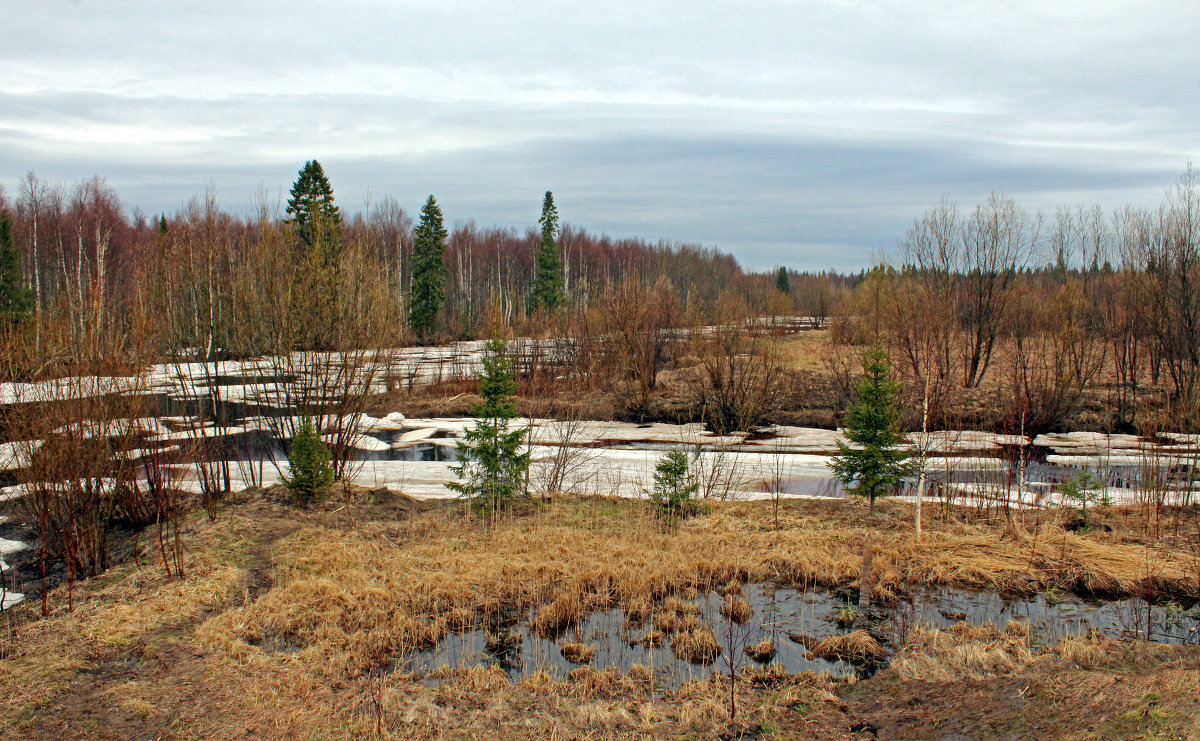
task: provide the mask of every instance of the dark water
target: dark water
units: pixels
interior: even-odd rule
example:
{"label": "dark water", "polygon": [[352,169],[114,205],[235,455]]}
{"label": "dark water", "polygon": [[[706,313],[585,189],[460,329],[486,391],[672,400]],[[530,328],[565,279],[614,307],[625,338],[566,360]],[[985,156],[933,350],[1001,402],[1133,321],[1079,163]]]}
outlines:
{"label": "dark water", "polygon": [[636,627],[627,626],[623,609],[617,608],[595,612],[556,639],[542,638],[530,629],[528,615],[507,625],[482,626],[461,635],[449,635],[434,649],[396,658],[394,669],[426,676],[440,669],[496,665],[515,681],[541,670],[561,678],[578,666],[563,658],[560,648],[566,642],[582,642],[597,650],[589,665],[598,668],[614,667],[624,671],[637,664],[652,670],[660,686],[673,687],[691,680],[707,678],[715,671],[728,672],[731,655],[736,669],[756,664],[743,649],[768,638],[774,641],[776,654],[770,663],[780,664],[787,672],[822,671],[838,675],[854,674],[856,668],[847,662],[807,659],[805,647],[787,638],[789,633],[808,631],[819,636],[838,632],[831,618],[840,605],[829,597],[758,586],[745,587],[742,596],[755,608],[753,617],[742,625],[734,625],[730,634],[728,621],[718,613],[723,599],[711,593],[695,600],[702,623],[712,628],[723,650],[709,666],[678,659],[671,650],[669,637],[657,647],[645,647],[638,641],[652,629],[651,619]]}
{"label": "dark water", "polygon": [[1005,597],[996,593],[954,589],[920,591],[909,601],[898,604],[892,610],[893,620],[901,624],[920,624],[943,627],[962,620],[978,625],[991,625],[1001,629],[1013,619],[1028,625],[1035,640],[1047,646],[1064,637],[1084,635],[1094,630],[1114,639],[1136,639],[1175,644],[1200,643],[1200,607],[1194,606],[1187,609],[1174,603],[1154,604],[1135,598],[1107,602],[1049,596],[1041,594],[1026,598]]}
{"label": "dark water", "polygon": [[445,638],[435,649],[396,657],[392,670],[410,672],[434,682],[438,670],[497,665],[515,681],[541,670],[561,679],[578,666],[562,657],[561,646],[568,642],[581,642],[596,649],[590,665],[598,669],[613,668],[625,672],[635,665],[653,669],[659,687],[671,687],[729,670],[732,655],[735,669],[754,664],[743,649],[764,639],[772,639],[777,653],[771,661],[790,673],[814,671],[846,676],[865,669],[847,662],[808,658],[806,648],[789,635],[801,634],[819,639],[863,628],[880,638],[889,652],[910,628],[917,626],[944,627],[960,621],[1002,628],[1014,619],[1028,626],[1033,641],[1048,647],[1063,637],[1084,635],[1093,630],[1115,639],[1139,639],[1176,644],[1199,643],[1200,608],[1150,604],[1141,599],[1101,602],[1074,598],[1058,600],[1042,595],[1026,598],[1010,598],[994,593],[953,589],[927,590],[906,601],[861,613],[841,595],[756,585],[744,588],[742,596],[755,608],[753,617],[730,634],[728,621],[718,613],[723,600],[712,592],[694,601],[704,624],[713,630],[723,650],[711,665],[693,664],[675,657],[667,639],[657,648],[645,648],[639,641],[651,625],[627,626],[622,608],[597,611],[556,639],[542,638],[529,628],[529,615],[521,615]]}

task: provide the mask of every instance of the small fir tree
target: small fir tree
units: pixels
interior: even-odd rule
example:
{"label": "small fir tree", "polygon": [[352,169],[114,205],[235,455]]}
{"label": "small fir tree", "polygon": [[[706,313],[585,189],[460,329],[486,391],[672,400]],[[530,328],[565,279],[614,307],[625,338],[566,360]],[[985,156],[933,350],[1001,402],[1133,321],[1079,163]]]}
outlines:
{"label": "small fir tree", "polygon": [[542,212],[539,222],[541,229],[541,241],[537,257],[536,270],[530,301],[530,312],[542,309],[552,313],[564,300],[564,277],[562,256],[557,242],[559,219],[551,191],[546,191],[544,198]]}
{"label": "small fir tree", "polygon": [[311,418],[305,417],[299,430],[292,441],[288,457],[288,474],[283,477],[284,483],[302,503],[311,502],[333,482],[335,477],[331,462],[331,452],[316,430]]}
{"label": "small fir tree", "polygon": [[483,369],[479,391],[484,400],[471,411],[477,421],[458,444],[460,463],[452,468],[460,481],[448,483],[447,487],[493,513],[510,506],[520,497],[527,496],[526,475],[530,462],[530,453],[524,451],[527,429],[508,430],[509,421],[517,415],[517,405],[513,398],[517,385],[505,341],[494,337],[488,344],[482,361]]}
{"label": "small fir tree", "polygon": [[431,194],[422,209],[419,223],[414,232],[412,280],[409,305],[409,325],[421,342],[426,342],[436,326],[436,320],[445,299],[446,266],[444,258],[446,231],[441,210]]}
{"label": "small fir tree", "polygon": [[1090,471],[1085,470],[1061,483],[1059,487],[1059,492],[1064,502],[1068,500],[1078,502],[1080,506],[1080,526],[1085,530],[1090,529],[1091,525],[1088,516],[1088,504],[1092,503],[1108,507],[1109,499],[1104,489],[1104,482],[1098,478]]}
{"label": "small fir tree", "polygon": [[912,470],[908,452],[898,448],[905,439],[899,430],[899,411],[897,400],[900,385],[892,378],[890,364],[886,353],[878,343],[866,355],[863,362],[864,375],[857,387],[857,399],[847,411],[845,434],[851,445],[838,442],[839,452],[832,460],[831,468],[850,493],[869,497],[872,515],[876,497],[890,494]]}
{"label": "small fir tree", "polygon": [[341,245],[340,231],[341,225],[340,209],[334,203],[333,189],[320,163],[314,159],[305,163],[292,187],[286,211],[292,217],[288,220],[295,228],[301,244],[312,250],[320,250],[320,260],[327,265],[334,264]]}
{"label": "small fir tree", "polygon": [[31,291],[25,286],[21,270],[21,253],[15,242],[12,216],[6,211],[0,211],[0,321],[8,325],[15,325],[28,316],[32,310],[33,296]]}
{"label": "small fir tree", "polygon": [[678,519],[685,518],[703,511],[704,507],[694,499],[700,485],[691,474],[687,454],[678,447],[669,451],[658,461],[653,476],[654,487],[646,493],[657,508],[659,515],[672,523]]}
{"label": "small fir tree", "polygon": [[785,267],[780,267],[777,273],[776,286],[776,290],[786,295],[790,295],[790,282],[787,270]]}

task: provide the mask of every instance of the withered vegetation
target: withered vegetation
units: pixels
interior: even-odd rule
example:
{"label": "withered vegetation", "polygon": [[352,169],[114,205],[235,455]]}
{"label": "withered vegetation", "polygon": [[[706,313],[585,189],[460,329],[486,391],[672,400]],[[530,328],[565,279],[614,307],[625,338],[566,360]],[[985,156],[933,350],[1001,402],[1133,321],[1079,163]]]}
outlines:
{"label": "withered vegetation", "polygon": [[[718,677],[673,689],[650,686],[650,669],[582,665],[563,678],[538,672],[514,683],[499,669],[474,666],[441,668],[436,686],[398,669],[397,659],[505,613],[527,611],[537,632],[556,636],[596,610],[621,606],[645,638],[692,662],[713,663],[722,649],[690,598],[713,589],[725,593],[733,613],[741,611],[736,585],[766,582],[809,588],[854,588],[861,577],[864,546],[874,544],[874,594],[899,596],[916,583],[1027,590],[1054,588],[1121,594],[1160,593],[1183,599],[1196,596],[1196,561],[1162,537],[1150,545],[1131,531],[1043,534],[1035,541],[1004,522],[975,521],[966,511],[927,524],[922,543],[914,543],[907,504],[888,502],[874,519],[856,502],[784,501],[777,530],[769,503],[717,503],[713,512],[667,532],[642,503],[607,499],[564,500],[518,512],[492,526],[453,503],[415,502],[398,496],[360,492],[352,514],[332,506],[297,512],[275,494],[253,491],[243,495],[214,521],[197,515],[184,526],[185,577],[169,579],[148,554],[75,586],[73,611],[54,593],[50,617],[42,619],[33,605],[18,609],[4,638],[0,693],[0,729],[6,737],[119,738],[147,733],[166,738],[348,738],[713,737],[729,732],[728,683]],[[882,673],[858,682],[749,666],[740,670],[737,727],[782,738],[855,738],[869,724],[912,730],[917,721],[879,710],[923,687],[936,693],[928,713],[950,712],[935,700],[950,684],[998,679],[996,693],[1018,680],[1044,693],[1021,700],[1044,707],[1043,723],[1072,716],[1068,696],[1092,709],[1084,727],[1124,734],[1196,722],[1197,648],[1130,644],[1087,635],[1039,648],[1020,623],[1001,630],[960,625],[940,630],[912,628]],[[863,630],[810,645],[811,652],[879,661],[885,649]],[[1020,710],[1000,702],[973,730],[1006,728]],[[1058,678],[1065,671],[1110,700],[1105,709]],[[587,663],[592,645],[564,643],[568,660]],[[755,646],[752,655],[768,657],[775,646]]]}

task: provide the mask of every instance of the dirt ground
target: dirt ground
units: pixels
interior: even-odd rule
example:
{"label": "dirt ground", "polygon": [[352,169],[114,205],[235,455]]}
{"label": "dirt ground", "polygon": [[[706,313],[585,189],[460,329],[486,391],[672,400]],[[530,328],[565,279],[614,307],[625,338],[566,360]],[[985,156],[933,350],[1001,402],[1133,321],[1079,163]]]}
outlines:
{"label": "dirt ground", "polygon": [[32,603],[12,613],[0,649],[0,736],[7,738],[106,739],[410,739],[526,738],[1015,739],[1200,738],[1200,648],[1118,642],[1089,635],[1040,648],[1019,631],[959,627],[915,632],[903,645],[890,647],[890,667],[859,681],[757,670],[744,672],[737,685],[738,716],[730,721],[727,677],[653,692],[644,672],[579,668],[564,679],[537,673],[514,685],[501,671],[480,667],[451,672],[436,686],[378,670],[396,649],[437,640],[456,619],[477,617],[503,603],[529,607],[540,616],[613,604],[651,609],[671,595],[741,581],[854,588],[860,579],[864,544],[877,546],[873,579],[885,597],[918,582],[1001,588],[1033,583],[1035,589],[1103,587],[1109,593],[1131,593],[1153,587],[1182,599],[1194,597],[1195,576],[1185,542],[1153,537],[1130,515],[1119,532],[1041,534],[1037,543],[1013,523],[961,513],[927,521],[923,543],[912,543],[911,508],[887,502],[873,519],[859,502],[784,501],[777,530],[770,503],[717,503],[713,512],[666,531],[641,502],[569,499],[527,508],[491,523],[454,503],[420,503],[397,494],[361,492],[360,503],[347,510],[334,502],[301,511],[273,493],[249,492],[223,510],[214,522],[198,515],[186,527],[187,571],[182,579],[168,578],[150,556],[133,559],[76,588],[70,612],[61,586],[51,594],[52,615],[43,620]]}

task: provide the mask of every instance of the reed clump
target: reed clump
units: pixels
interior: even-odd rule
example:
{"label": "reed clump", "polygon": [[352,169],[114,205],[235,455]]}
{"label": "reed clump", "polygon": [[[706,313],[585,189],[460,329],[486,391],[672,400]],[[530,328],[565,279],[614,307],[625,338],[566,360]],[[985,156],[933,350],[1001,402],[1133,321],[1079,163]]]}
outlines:
{"label": "reed clump", "polygon": [[570,662],[577,664],[586,664],[591,662],[595,656],[596,650],[594,646],[578,642],[568,642],[561,645],[560,651],[563,657]]}
{"label": "reed clump", "polygon": [[886,651],[878,640],[864,630],[858,630],[844,635],[827,637],[811,646],[809,650],[812,656],[830,661],[841,660],[861,663],[880,662],[886,657]]}
{"label": "reed clump", "polygon": [[754,611],[749,601],[741,597],[731,597],[721,605],[720,610],[721,615],[737,624],[743,624],[749,620],[753,615]]}
{"label": "reed clump", "polygon": [[768,638],[746,647],[745,652],[750,658],[759,663],[768,663],[776,656],[776,648],[773,640]]}
{"label": "reed clump", "polygon": [[716,636],[711,629],[702,625],[696,625],[671,633],[671,649],[676,657],[690,663],[705,665],[713,663],[722,652],[722,647]]}

